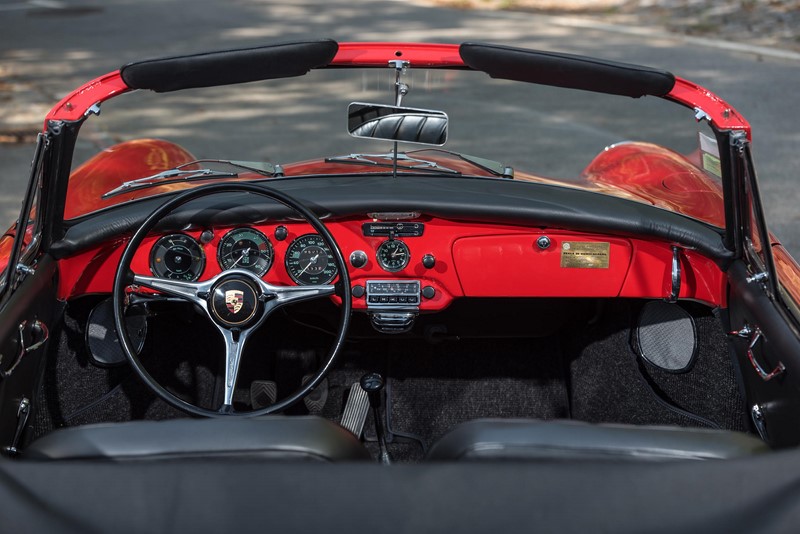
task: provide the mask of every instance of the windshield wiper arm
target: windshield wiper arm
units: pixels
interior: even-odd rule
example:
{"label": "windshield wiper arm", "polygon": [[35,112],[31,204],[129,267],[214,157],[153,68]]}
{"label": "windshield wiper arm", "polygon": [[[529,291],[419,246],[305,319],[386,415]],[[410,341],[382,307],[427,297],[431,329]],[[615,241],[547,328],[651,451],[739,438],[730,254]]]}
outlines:
{"label": "windshield wiper arm", "polygon": [[170,169],[151,176],[128,181],[102,195],[101,198],[106,199],[121,194],[158,185],[162,185],[186,181],[192,181],[200,179],[210,179],[224,177],[238,177],[237,173],[217,171],[210,169],[200,169],[190,170]]}
{"label": "windshield wiper arm", "polygon": [[173,168],[149,176],[127,181],[102,195],[102,199],[108,198],[125,193],[154,186],[188,181],[232,177],[238,177],[237,173],[206,168],[192,169],[184,168],[201,163],[219,163],[256,172],[265,176],[283,176],[282,166],[269,163],[232,161],[228,160],[202,159],[185,163]]}
{"label": "windshield wiper arm", "polygon": [[272,177],[283,176],[283,169],[281,165],[268,162],[254,162],[230,160],[210,159],[199,159],[176,167],[176,169],[180,169],[191,164],[204,163],[215,163],[226,164],[235,167],[253,171],[266,176]]}
{"label": "windshield wiper arm", "polygon": [[498,162],[475,156],[447,151],[443,151],[454,155],[467,162],[491,173],[504,178],[514,178],[514,170],[512,167],[504,165]]}
{"label": "windshield wiper arm", "polygon": [[[393,167],[394,153],[386,153],[384,154],[353,154],[326,158],[325,161],[329,163],[359,164],[370,165],[389,168]],[[459,171],[442,166],[433,161],[415,158],[400,152],[397,156],[397,162],[409,162],[413,164],[409,165],[399,165],[398,170],[427,170],[457,175],[461,174]],[[380,159],[387,160],[386,164],[373,159]]]}

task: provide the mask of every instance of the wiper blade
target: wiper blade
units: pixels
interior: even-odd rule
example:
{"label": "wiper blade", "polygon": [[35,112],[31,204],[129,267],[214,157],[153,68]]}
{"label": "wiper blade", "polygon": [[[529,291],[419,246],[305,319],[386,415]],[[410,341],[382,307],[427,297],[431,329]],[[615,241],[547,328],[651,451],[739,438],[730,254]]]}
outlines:
{"label": "wiper blade", "polygon": [[147,188],[153,186],[205,179],[211,179],[223,177],[237,177],[238,173],[216,171],[209,169],[183,170],[172,169],[150,176],[128,181],[102,195],[101,198],[106,199],[121,194]]}
{"label": "wiper blade", "polygon": [[[326,158],[324,162],[333,163],[356,164],[391,168],[393,167],[394,153],[386,153],[384,154],[352,154]],[[412,157],[404,153],[397,154],[398,170],[418,170],[438,172],[456,175],[461,175],[459,171],[442,166],[436,162]],[[400,162],[407,163],[412,163],[409,165],[400,165]],[[380,162],[374,160],[386,160],[386,163]]]}
{"label": "wiper blade", "polygon": [[202,159],[188,162],[173,168],[149,176],[128,181],[102,195],[103,200],[121,194],[159,185],[190,181],[231,177],[238,177],[238,173],[205,168],[193,169],[185,169],[191,165],[196,165],[200,163],[218,163],[248,170],[267,176],[283,176],[283,170],[280,165],[274,165],[270,163],[254,162],[246,162],[210,159]]}
{"label": "wiper blade", "polygon": [[456,152],[440,148],[428,148],[414,151],[409,154],[414,154],[428,152],[435,152],[453,156],[483,170],[502,178],[514,178],[514,169],[511,167],[499,162],[476,156]]}
{"label": "wiper blade", "polygon": [[230,160],[208,159],[200,159],[177,167],[175,168],[180,169],[191,164],[204,163],[214,163],[225,164],[239,168],[250,170],[269,177],[283,176],[283,167],[279,164],[273,164],[269,162],[254,162]]}
{"label": "wiper blade", "polygon": [[506,178],[514,178],[514,169],[511,167],[495,161],[470,155],[447,151],[442,151],[451,154],[480,168],[498,176]]}

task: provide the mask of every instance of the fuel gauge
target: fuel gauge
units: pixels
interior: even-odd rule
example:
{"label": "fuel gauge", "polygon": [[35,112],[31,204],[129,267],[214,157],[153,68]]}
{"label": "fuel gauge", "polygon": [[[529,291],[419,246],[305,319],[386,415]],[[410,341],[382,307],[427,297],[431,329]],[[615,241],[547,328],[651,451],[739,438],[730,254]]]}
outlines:
{"label": "fuel gauge", "polygon": [[158,277],[176,280],[195,281],[200,277],[205,266],[205,256],[199,243],[190,236],[183,234],[172,234],[160,238],[153,246],[150,257],[150,265],[152,273]]}

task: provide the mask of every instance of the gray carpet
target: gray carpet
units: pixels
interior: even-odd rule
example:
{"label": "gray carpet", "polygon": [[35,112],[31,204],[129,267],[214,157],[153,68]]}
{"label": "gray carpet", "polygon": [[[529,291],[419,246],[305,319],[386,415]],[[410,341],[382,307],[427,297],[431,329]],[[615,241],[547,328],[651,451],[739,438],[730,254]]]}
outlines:
{"label": "gray carpet", "polygon": [[[631,333],[642,301],[612,300],[598,302],[600,312],[591,320],[577,312],[571,323],[545,337],[447,340],[435,344],[416,338],[388,336],[351,341],[328,377],[328,400],[319,414],[338,422],[349,389],[365,372],[381,372],[387,380],[390,452],[397,461],[415,461],[423,457],[424,450],[459,422],[486,417],[516,417],[542,419],[569,418],[592,422],[697,426],[695,422],[658,403],[647,383],[673,405],[703,417],[726,429],[748,430],[746,413],[720,322],[707,308],[694,304],[682,304],[692,315],[698,331],[698,355],[688,373],[669,373],[638,361]],[[185,416],[156,398],[127,367],[99,368],[91,363],[84,344],[85,321],[97,298],[69,304],[57,348],[48,358],[36,422],[36,436],[61,426],[140,419],[160,419]],[[222,347],[216,331],[196,322],[205,319],[188,316],[162,316],[154,320],[142,355],[162,382],[188,399],[209,406],[218,392],[218,368]],[[279,384],[279,395],[295,390],[323,352],[330,336],[312,336],[294,331],[288,324],[270,331],[280,334],[254,340],[254,354],[243,367],[240,383],[246,385],[252,379],[275,379]],[[365,427],[368,440],[375,440],[371,414]],[[287,413],[304,413],[302,402]],[[156,357],[167,353],[177,356],[172,360]],[[637,367],[642,366],[647,382],[640,377]],[[309,343],[318,345],[309,351]],[[374,443],[367,444],[376,453]]]}

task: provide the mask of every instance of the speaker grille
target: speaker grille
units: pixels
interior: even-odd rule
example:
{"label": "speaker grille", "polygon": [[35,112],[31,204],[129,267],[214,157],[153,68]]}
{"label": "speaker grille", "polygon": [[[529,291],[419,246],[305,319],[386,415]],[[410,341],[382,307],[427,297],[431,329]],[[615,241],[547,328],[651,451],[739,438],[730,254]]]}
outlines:
{"label": "speaker grille", "polygon": [[[92,311],[89,317],[86,332],[86,341],[88,349],[94,363],[101,366],[113,366],[125,363],[126,359],[118,338],[114,321],[113,300],[107,299],[98,304]],[[142,351],[147,331],[146,315],[141,314],[125,316],[125,322],[130,340],[137,352]]]}
{"label": "speaker grille", "polygon": [[697,347],[697,336],[695,326],[691,316],[682,308],[678,305],[661,301],[652,301],[645,305],[640,313],[637,335],[640,354],[646,361],[662,369],[672,372],[681,372],[688,371],[694,361]]}

